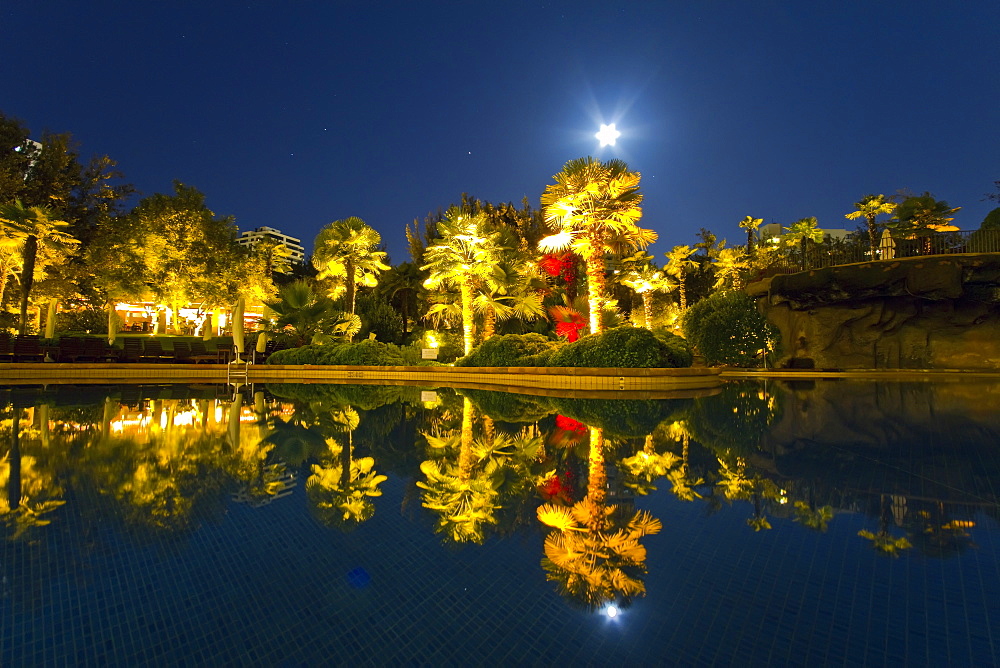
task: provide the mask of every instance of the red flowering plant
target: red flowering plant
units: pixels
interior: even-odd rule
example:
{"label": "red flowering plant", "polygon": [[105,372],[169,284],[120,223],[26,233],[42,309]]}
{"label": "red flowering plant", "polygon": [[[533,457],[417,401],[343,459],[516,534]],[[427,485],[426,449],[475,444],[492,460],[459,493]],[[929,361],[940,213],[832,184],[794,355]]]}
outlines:
{"label": "red flowering plant", "polygon": [[566,416],[557,415],[555,419],[555,428],[546,436],[546,444],[561,449],[572,449],[582,442],[587,433],[587,428],[584,424]]}
{"label": "red flowering plant", "polygon": [[571,470],[567,470],[561,473],[555,471],[539,485],[538,491],[543,500],[547,502],[555,502],[561,505],[570,506],[574,504],[574,495],[575,491],[573,481],[575,477]]}
{"label": "red flowering plant", "polygon": [[555,330],[557,335],[565,338],[571,343],[579,340],[579,331],[587,326],[587,322],[579,311],[570,307],[557,305],[549,308],[550,317],[556,322]]}

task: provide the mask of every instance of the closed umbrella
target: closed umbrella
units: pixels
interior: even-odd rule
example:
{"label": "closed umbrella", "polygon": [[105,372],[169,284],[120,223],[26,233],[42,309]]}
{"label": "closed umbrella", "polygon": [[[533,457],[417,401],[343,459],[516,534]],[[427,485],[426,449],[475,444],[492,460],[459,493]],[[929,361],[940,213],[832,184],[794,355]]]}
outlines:
{"label": "closed umbrella", "polygon": [[237,301],[232,314],[232,327],[233,339],[237,352],[237,356],[242,356],[244,352],[244,345],[245,341],[244,334],[244,320],[245,298],[241,296]]}

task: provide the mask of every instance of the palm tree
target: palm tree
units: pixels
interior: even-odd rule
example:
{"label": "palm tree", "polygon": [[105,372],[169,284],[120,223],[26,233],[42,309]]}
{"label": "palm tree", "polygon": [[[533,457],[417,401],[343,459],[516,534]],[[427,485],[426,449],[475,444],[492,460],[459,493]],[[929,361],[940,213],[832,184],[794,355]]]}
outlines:
{"label": "palm tree", "polygon": [[657,489],[654,483],[659,478],[666,476],[678,462],[679,458],[673,452],[658,453],[655,448],[652,434],[646,436],[643,449],[631,457],[623,458],[619,463],[620,469],[628,475],[622,483],[637,494],[644,495]]}
{"label": "palm tree", "polygon": [[653,257],[641,251],[630,258],[623,259],[623,271],[619,282],[635,291],[642,299],[645,324],[646,328],[652,329],[652,310],[653,296],[655,292],[669,292],[677,286],[662,270],[658,269],[652,261]]}
{"label": "palm tree", "polygon": [[315,337],[332,329],[337,318],[337,312],[331,300],[316,293],[306,281],[297,281],[280,288],[279,299],[265,304],[274,312],[275,319],[269,329],[278,333],[289,328],[294,336],[296,345],[304,345],[312,342]]}
{"label": "palm tree", "polygon": [[47,246],[56,253],[69,254],[79,241],[61,229],[69,227],[69,223],[54,219],[52,210],[47,207],[26,207],[18,199],[13,203],[0,206],[0,221],[8,235],[22,239],[21,246],[22,267],[19,335],[25,335],[27,326],[27,312],[30,294],[33,285],[36,260],[40,246]]}
{"label": "palm tree", "polygon": [[544,280],[538,277],[534,272],[534,268],[520,250],[514,250],[507,246],[504,258],[496,263],[494,272],[485,280],[480,283],[478,292],[473,301],[474,309],[483,313],[484,318],[482,339],[487,340],[495,334],[496,324],[512,318],[518,318],[525,321],[537,319],[545,315],[541,291],[545,286]]}
{"label": "palm tree", "polygon": [[823,232],[818,227],[818,220],[814,217],[807,217],[795,222],[789,227],[783,228],[788,231],[783,235],[786,241],[791,244],[800,243],[801,247],[801,256],[800,261],[802,270],[807,269],[807,251],[809,241],[816,242],[822,241],[823,237]]}
{"label": "palm tree", "polygon": [[630,171],[626,163],[617,159],[604,163],[590,157],[567,161],[562,171],[554,176],[556,183],[547,186],[541,198],[545,219],[550,228],[556,233],[539,241],[539,250],[550,251],[568,248],[582,257],[586,266],[591,333],[599,333],[604,330],[601,315],[605,302],[605,254],[646,248],[658,238],[654,231],[638,227],[641,211],[642,195],[639,190],[640,173]]}
{"label": "palm tree", "polygon": [[676,246],[669,252],[665,254],[668,261],[665,270],[668,275],[675,277],[678,281],[680,303],[681,311],[685,310],[687,306],[686,289],[686,276],[688,272],[698,267],[696,262],[689,259],[695,253],[695,249],[685,245],[680,246]]}
{"label": "palm tree", "polygon": [[390,268],[383,261],[386,256],[385,252],[378,250],[381,241],[380,234],[358,217],[350,217],[345,219],[335,221],[324,227],[316,237],[313,264],[319,271],[319,278],[332,278],[336,281],[342,281],[345,293],[346,311],[352,316],[355,312],[355,295],[357,283],[371,288],[376,285],[379,273]]}
{"label": "palm tree", "polygon": [[737,290],[741,289],[745,274],[749,266],[746,253],[743,248],[736,247],[720,249],[712,262],[716,273],[716,280],[712,289]]}
{"label": "palm tree", "polygon": [[498,233],[489,229],[488,222],[484,214],[466,215],[457,207],[452,207],[438,225],[438,232],[443,236],[424,250],[425,265],[421,269],[431,273],[424,283],[425,287],[434,288],[445,286],[457,286],[460,292],[464,348],[464,352],[467,356],[474,346],[473,325],[473,305],[474,293],[479,283],[494,280],[498,271],[496,260],[501,248]]}
{"label": "palm tree", "polygon": [[747,240],[746,255],[752,260],[754,256],[754,244],[755,232],[763,222],[763,218],[754,218],[749,215],[742,219],[739,223],[740,228],[747,230]]}
{"label": "palm tree", "polygon": [[252,250],[253,255],[259,258],[264,267],[264,272],[268,280],[273,280],[274,273],[288,274],[293,269],[290,260],[292,256],[290,248],[280,241],[274,239],[262,238],[255,243]]}
{"label": "palm tree", "polygon": [[388,299],[394,306],[398,306],[403,323],[402,336],[406,337],[408,333],[408,324],[411,319],[417,320],[417,298],[421,291],[424,278],[416,263],[404,262],[393,267],[381,276],[377,289],[378,293]]}
{"label": "palm tree", "polygon": [[893,213],[897,206],[894,202],[886,201],[885,196],[880,194],[878,195],[870,194],[865,196],[855,203],[856,210],[844,215],[848,220],[855,220],[862,217],[866,218],[872,259],[878,259],[877,251],[878,241],[876,218],[880,215]]}
{"label": "palm tree", "polygon": [[658,533],[662,527],[661,522],[646,511],[628,512],[607,503],[607,476],[605,471],[603,430],[591,427],[590,435],[589,473],[587,495],[570,509],[552,504],[541,505],[536,512],[540,522],[556,529],[546,537],[542,565],[547,572],[547,579],[558,583],[561,593],[592,610],[620,597],[628,601],[634,596],[645,595],[645,585],[640,577],[645,573],[646,549],[639,541],[643,536]]}

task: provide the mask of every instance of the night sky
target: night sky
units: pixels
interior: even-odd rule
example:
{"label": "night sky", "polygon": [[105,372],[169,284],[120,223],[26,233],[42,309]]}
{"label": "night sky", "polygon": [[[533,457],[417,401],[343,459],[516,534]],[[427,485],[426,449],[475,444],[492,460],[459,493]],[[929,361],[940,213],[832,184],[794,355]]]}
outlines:
{"label": "night sky", "polygon": [[[318,230],[332,220],[357,215],[380,231],[395,263],[407,260],[404,225],[455,202],[463,191],[494,203],[528,198],[532,205],[567,160],[588,155],[623,159],[642,174],[645,225],[661,235],[652,249],[658,259],[675,244],[693,244],[701,226],[737,244],[746,240],[737,223],[748,214],[785,225],[812,215],[826,228],[855,228],[843,216],[863,194],[927,191],[961,209],[955,224],[973,230],[996,204],[982,200],[1000,177],[1000,1],[879,2],[395,2],[86,2],[7,0],[0,7],[0,110],[24,122],[38,138],[44,130],[73,133],[83,156],[109,154],[142,193],[169,192],[174,178],[201,189],[215,213],[234,216],[241,231],[267,224],[302,238],[308,251]],[[615,147],[599,148],[594,135],[600,123],[616,122],[622,136]]]}

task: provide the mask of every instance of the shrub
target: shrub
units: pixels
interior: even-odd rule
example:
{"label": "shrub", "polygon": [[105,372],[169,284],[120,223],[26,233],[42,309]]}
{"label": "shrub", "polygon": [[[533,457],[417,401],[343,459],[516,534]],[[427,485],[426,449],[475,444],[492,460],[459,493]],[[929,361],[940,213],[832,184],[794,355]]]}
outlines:
{"label": "shrub", "polygon": [[406,364],[398,346],[373,340],[364,340],[358,342],[323,345],[309,345],[291,349],[276,351],[266,360],[268,364],[286,365],[305,364],[329,365],[392,366],[402,366]]}
{"label": "shrub", "polygon": [[690,367],[693,361],[693,354],[689,342],[685,339],[664,328],[653,329],[653,333],[667,348],[670,362],[667,366],[673,368]]}
{"label": "shrub", "polygon": [[530,366],[521,363],[525,358],[548,351],[556,346],[556,342],[552,341],[541,334],[511,334],[500,336],[494,336],[484,342],[467,356],[456,361],[455,366],[501,367],[517,366]]}
{"label": "shrub", "polygon": [[757,309],[753,300],[743,292],[734,291],[713,294],[690,307],[682,318],[682,327],[686,337],[709,365],[727,364],[743,366],[756,366],[759,351],[771,347],[769,343],[777,338],[777,330]]}
{"label": "shrub", "polygon": [[373,293],[360,296],[357,303],[357,312],[363,324],[357,336],[358,339],[367,339],[369,333],[374,332],[378,340],[388,343],[398,344],[402,342],[402,319],[399,313],[386,301],[377,297]]}
{"label": "shrub", "polygon": [[548,359],[548,366],[559,367],[611,367],[634,368],[676,368],[680,366],[690,366],[690,359],[679,353],[678,349],[683,350],[682,344],[673,343],[669,346],[647,329],[625,326],[612,329],[598,335],[588,335],[573,343],[567,344],[554,351]]}

